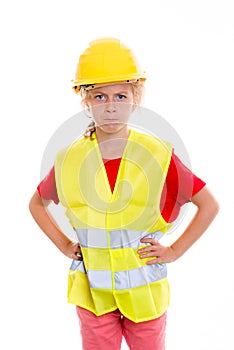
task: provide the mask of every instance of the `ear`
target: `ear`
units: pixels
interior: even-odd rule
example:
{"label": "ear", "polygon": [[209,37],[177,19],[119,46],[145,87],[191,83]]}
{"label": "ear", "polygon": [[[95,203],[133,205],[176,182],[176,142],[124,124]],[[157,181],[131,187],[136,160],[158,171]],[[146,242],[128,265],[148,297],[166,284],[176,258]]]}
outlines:
{"label": "ear", "polygon": [[135,101],[132,105],[132,112],[134,112],[137,108],[139,106]]}
{"label": "ear", "polygon": [[87,102],[85,102],[84,107],[84,114],[89,118],[93,118],[92,109],[89,103]]}

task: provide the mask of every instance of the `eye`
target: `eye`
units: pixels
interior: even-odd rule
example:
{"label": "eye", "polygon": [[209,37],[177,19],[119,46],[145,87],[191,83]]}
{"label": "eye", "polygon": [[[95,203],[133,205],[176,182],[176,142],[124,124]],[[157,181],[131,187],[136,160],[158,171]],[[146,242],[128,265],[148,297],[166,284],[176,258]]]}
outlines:
{"label": "eye", "polygon": [[105,100],[105,96],[102,94],[98,94],[94,96],[95,100],[101,101]]}
{"label": "eye", "polygon": [[127,98],[128,97],[122,94],[118,94],[117,97],[118,100],[123,100]]}

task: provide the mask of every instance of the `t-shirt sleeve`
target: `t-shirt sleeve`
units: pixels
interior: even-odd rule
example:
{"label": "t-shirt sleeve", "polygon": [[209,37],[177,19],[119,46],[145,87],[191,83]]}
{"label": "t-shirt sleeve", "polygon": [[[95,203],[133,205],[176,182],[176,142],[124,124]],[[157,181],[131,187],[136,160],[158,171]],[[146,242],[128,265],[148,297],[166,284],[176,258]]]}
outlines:
{"label": "t-shirt sleeve", "polygon": [[59,202],[56,185],[55,178],[55,172],[54,167],[52,167],[48,174],[40,183],[37,188],[38,193],[40,197],[44,200],[51,200],[56,204],[60,203]]}
{"label": "t-shirt sleeve", "polygon": [[178,217],[180,210],[181,206],[190,201],[192,197],[202,189],[206,184],[206,183],[194,174],[189,168],[185,166],[175,153],[173,151],[169,167],[161,198],[161,202],[160,207],[163,218],[168,222],[172,222]]}

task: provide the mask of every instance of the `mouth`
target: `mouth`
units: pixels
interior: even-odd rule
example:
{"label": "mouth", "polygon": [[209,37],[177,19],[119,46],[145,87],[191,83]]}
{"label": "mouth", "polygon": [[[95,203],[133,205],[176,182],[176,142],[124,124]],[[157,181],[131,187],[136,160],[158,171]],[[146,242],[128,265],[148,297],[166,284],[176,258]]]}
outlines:
{"label": "mouth", "polygon": [[104,125],[107,124],[114,124],[119,123],[119,120],[117,119],[104,119],[103,125],[104,123]]}

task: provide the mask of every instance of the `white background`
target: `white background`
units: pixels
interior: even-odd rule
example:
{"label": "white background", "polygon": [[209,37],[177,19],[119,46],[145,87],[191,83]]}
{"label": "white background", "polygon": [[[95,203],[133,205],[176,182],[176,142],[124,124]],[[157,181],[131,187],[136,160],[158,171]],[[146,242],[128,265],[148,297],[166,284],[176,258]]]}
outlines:
{"label": "white background", "polygon": [[[66,303],[66,279],[70,261],[57,250],[36,226],[29,214],[28,203],[40,179],[40,167],[44,150],[53,133],[62,123],[80,110],[79,99],[72,93],[70,80],[74,77],[78,57],[91,40],[105,36],[118,37],[135,51],[148,76],[144,105],[155,111],[173,125],[183,140],[189,153],[194,172],[205,180],[219,202],[221,208],[218,216],[207,232],[181,259],[169,266],[169,277],[171,284],[171,305],[168,312],[167,350],[230,350],[234,349],[233,332],[234,293],[233,270],[233,178],[232,174],[233,150],[232,140],[234,108],[233,104],[234,90],[234,29],[233,24],[234,12],[231,0],[163,1],[101,1],[10,0],[0,6],[1,56],[0,74],[1,142],[1,237],[0,253],[1,283],[0,314],[1,320],[1,349],[8,350],[17,349],[81,349],[78,322],[74,307]],[[180,234],[194,212],[191,208],[186,218],[176,233]],[[175,240],[177,234],[168,237]]]}

